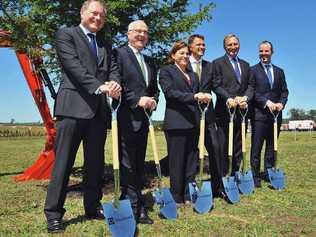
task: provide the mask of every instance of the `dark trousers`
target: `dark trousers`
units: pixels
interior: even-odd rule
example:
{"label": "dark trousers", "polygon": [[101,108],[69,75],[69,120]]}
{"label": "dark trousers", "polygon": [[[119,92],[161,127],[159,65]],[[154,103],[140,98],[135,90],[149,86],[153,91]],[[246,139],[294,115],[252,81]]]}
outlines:
{"label": "dark trousers", "polygon": [[[234,175],[236,171],[239,171],[240,166],[242,158],[242,151],[241,130],[241,120],[238,116],[234,121],[233,140],[233,146],[232,165],[232,171],[231,175]],[[226,175],[228,171],[228,164],[229,166],[228,159],[228,145],[229,127],[229,123],[226,121],[218,121],[219,130],[220,128],[224,134],[225,139],[223,143],[224,147],[224,156],[225,158],[223,162],[223,174]],[[247,123],[246,125],[246,130],[247,128]]]}
{"label": "dark trousers", "polygon": [[197,156],[198,152],[198,134],[196,129],[184,129],[182,130],[166,130],[165,135],[167,143],[167,147],[169,162],[170,184],[170,189],[173,196],[176,202],[181,203],[186,200],[190,200],[189,190],[188,185],[190,182],[194,181],[197,168],[198,158]]}
{"label": "dark trousers", "polygon": [[207,128],[205,132],[205,146],[207,150],[209,159],[209,171],[210,171],[212,187],[213,193],[218,193],[222,191],[223,189],[222,181],[223,173],[223,161],[224,155],[223,157],[224,149],[223,143],[224,141],[224,135],[221,129],[218,129],[215,123],[209,125],[207,125]]}
{"label": "dark trousers", "polygon": [[48,187],[47,195],[44,210],[47,220],[56,219],[56,218],[60,219],[64,216],[65,209],[63,208],[66,197],[67,187],[69,179],[75,159],[77,151],[81,141],[83,141],[84,158],[83,173],[84,208],[86,214],[93,214],[100,203],[102,196],[102,189],[103,181],[102,177],[104,169],[104,148],[106,137],[106,126],[105,121],[100,118],[100,116],[96,116],[92,119],[78,119],[63,117],[58,118],[56,124],[57,134],[55,144],[55,161],[51,176],[51,180]]}
{"label": "dark trousers", "polygon": [[[144,165],[146,152],[148,132],[148,126],[142,126],[139,131],[135,132],[131,129],[123,128],[119,129],[119,147],[121,183],[121,191],[122,189],[121,199],[129,199],[133,208],[141,208],[145,206],[144,199],[141,192],[144,184]],[[146,123],[143,124],[146,125]]]}
{"label": "dark trousers", "polygon": [[[274,150],[273,127],[273,120],[259,120],[257,121],[252,121],[252,134],[251,141],[252,139],[251,152],[251,166],[253,174],[255,179],[259,179],[260,173],[260,164],[261,152],[264,141],[266,145],[265,149],[264,160],[264,171],[266,175],[267,169],[273,167],[275,162],[274,155]],[[278,123],[278,134],[279,136],[281,123]]]}

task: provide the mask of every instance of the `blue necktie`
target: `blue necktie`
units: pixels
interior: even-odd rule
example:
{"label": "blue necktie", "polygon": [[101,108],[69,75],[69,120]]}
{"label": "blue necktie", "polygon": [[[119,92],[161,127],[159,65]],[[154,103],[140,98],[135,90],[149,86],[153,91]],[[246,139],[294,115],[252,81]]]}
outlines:
{"label": "blue necktie", "polygon": [[232,59],[234,66],[234,70],[237,78],[240,83],[241,80],[241,75],[238,65],[237,59],[236,58],[232,58]]}
{"label": "blue necktie", "polygon": [[273,85],[273,81],[272,76],[270,69],[270,65],[268,64],[269,65],[265,65],[266,69],[266,73],[269,80],[270,87],[271,89]]}
{"label": "blue necktie", "polygon": [[95,56],[96,61],[98,61],[97,50],[96,42],[95,39],[95,35],[91,33],[89,33],[87,34],[90,39],[91,39],[89,43],[90,43],[90,47],[94,56]]}

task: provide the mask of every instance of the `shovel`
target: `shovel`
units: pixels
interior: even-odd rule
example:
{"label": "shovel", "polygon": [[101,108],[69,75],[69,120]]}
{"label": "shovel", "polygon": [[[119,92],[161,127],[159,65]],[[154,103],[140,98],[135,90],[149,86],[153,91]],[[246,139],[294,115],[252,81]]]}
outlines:
{"label": "shovel", "polygon": [[194,210],[198,213],[202,214],[208,212],[211,208],[213,205],[213,201],[211,183],[210,181],[203,181],[204,155],[205,128],[205,115],[206,111],[208,108],[209,104],[207,104],[203,110],[200,103],[198,103],[199,108],[201,112],[200,128],[199,141],[199,162],[200,160],[199,169],[199,174],[197,178],[197,182],[195,182],[189,183],[189,190],[191,201],[193,205]]}
{"label": "shovel", "polygon": [[103,204],[103,208],[105,217],[105,220],[109,227],[112,236],[117,237],[130,237],[134,236],[135,231],[136,227],[136,223],[131,206],[130,200],[119,200],[120,188],[119,166],[118,149],[118,140],[117,117],[117,111],[121,101],[121,97],[116,107],[113,107],[112,98],[107,96],[107,103],[108,103],[112,113],[112,146],[113,158],[114,180],[114,201],[110,203]]}
{"label": "shovel", "polygon": [[274,154],[275,162],[274,167],[270,168],[268,168],[268,173],[269,179],[271,184],[274,189],[281,190],[285,188],[285,174],[283,170],[278,168],[277,167],[277,154],[278,144],[277,142],[278,138],[277,124],[277,120],[279,113],[279,112],[270,111],[274,118],[273,137],[274,135]]}
{"label": "shovel", "polygon": [[247,109],[243,109],[239,108],[239,111],[242,118],[241,128],[242,144],[242,160],[241,169],[235,173],[237,181],[237,185],[239,189],[239,190],[242,194],[249,195],[254,191],[254,182],[252,172],[249,168],[247,171],[243,171],[245,170],[246,149],[245,136],[246,133],[245,128],[246,128],[245,123],[245,119],[248,112],[248,107],[245,108]]}
{"label": "shovel", "polygon": [[154,158],[154,160],[156,167],[158,179],[158,186],[154,192],[153,191],[153,196],[156,204],[159,205],[161,215],[167,219],[176,219],[177,217],[177,209],[176,204],[170,191],[169,188],[163,187],[161,187],[162,179],[161,170],[158,153],[153,124],[150,114],[144,108],[144,111],[148,119],[149,123],[149,130],[151,141]]}
{"label": "shovel", "polygon": [[233,122],[236,110],[236,108],[230,109],[232,108],[228,108],[228,110],[230,117],[229,127],[228,148],[228,172],[225,177],[222,178],[223,183],[225,191],[226,194],[229,201],[233,204],[237,203],[240,201],[240,197],[236,181],[236,177],[234,176],[230,176],[232,171],[232,163],[233,143],[233,132],[234,126]]}

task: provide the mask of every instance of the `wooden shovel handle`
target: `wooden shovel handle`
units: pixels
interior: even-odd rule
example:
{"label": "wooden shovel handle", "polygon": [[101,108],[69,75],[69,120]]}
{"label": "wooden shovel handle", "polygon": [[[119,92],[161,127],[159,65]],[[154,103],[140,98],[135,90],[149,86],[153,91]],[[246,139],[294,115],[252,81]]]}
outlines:
{"label": "wooden shovel handle", "polygon": [[242,136],[241,134],[242,138],[242,152],[245,153],[246,151],[246,150],[245,136],[246,136],[245,122],[242,122],[241,125],[241,130]]}
{"label": "wooden shovel handle", "polygon": [[157,147],[156,139],[155,136],[154,129],[153,125],[149,125],[149,130],[152,146],[153,151],[154,161],[156,165],[160,165],[159,160],[158,152]]}
{"label": "wooden shovel handle", "polygon": [[229,131],[228,146],[228,156],[230,156],[231,158],[233,151],[233,132],[234,126],[232,121],[230,122],[229,123]]}
{"label": "wooden shovel handle", "polygon": [[201,119],[200,123],[200,127],[199,142],[199,159],[204,159],[204,153],[205,149],[204,151],[205,135],[205,119]]}
{"label": "wooden shovel handle", "polygon": [[278,149],[278,145],[277,138],[278,140],[277,134],[278,132],[277,123],[275,120],[274,125],[274,130],[273,128],[274,132],[273,131],[274,139],[274,151],[277,151]]}
{"label": "wooden shovel handle", "polygon": [[112,120],[111,125],[112,123],[112,144],[113,162],[113,169],[115,170],[119,170],[119,164],[118,147],[118,133],[117,124],[117,120]]}

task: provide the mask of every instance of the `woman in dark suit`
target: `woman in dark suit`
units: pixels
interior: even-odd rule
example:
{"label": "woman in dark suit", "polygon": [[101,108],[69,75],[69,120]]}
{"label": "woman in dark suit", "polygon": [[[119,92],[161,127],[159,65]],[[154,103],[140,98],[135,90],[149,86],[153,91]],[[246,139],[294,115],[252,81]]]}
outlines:
{"label": "woman in dark suit", "polygon": [[188,45],[182,41],[178,41],[173,46],[169,54],[169,65],[162,67],[160,71],[159,82],[166,99],[166,107],[163,127],[167,143],[167,148],[169,160],[170,180],[170,184],[171,192],[175,200],[179,204],[189,202],[190,198],[188,188],[188,183],[193,181],[197,168],[198,134],[198,128],[200,113],[197,105],[198,101],[203,102],[208,102],[210,98],[209,94],[199,93],[199,84],[197,75],[192,71],[188,70],[189,56]]}

